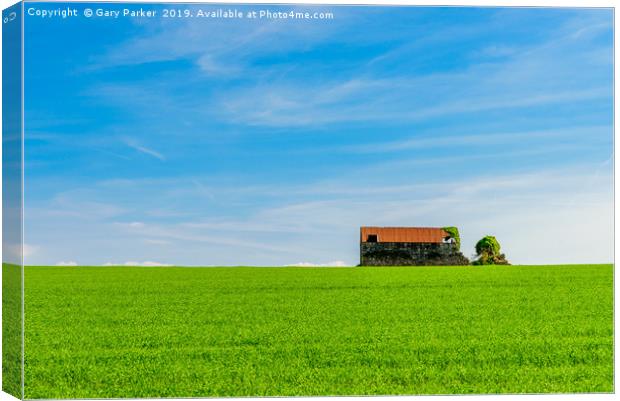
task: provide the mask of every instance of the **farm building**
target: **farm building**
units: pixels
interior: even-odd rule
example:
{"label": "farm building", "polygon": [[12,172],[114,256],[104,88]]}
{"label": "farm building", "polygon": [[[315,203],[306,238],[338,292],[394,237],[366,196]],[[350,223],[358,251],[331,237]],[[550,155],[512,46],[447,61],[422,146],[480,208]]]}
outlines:
{"label": "farm building", "polygon": [[458,242],[449,232],[442,228],[418,227],[360,227],[360,266],[395,266],[418,265],[466,265],[470,262],[460,251]]}

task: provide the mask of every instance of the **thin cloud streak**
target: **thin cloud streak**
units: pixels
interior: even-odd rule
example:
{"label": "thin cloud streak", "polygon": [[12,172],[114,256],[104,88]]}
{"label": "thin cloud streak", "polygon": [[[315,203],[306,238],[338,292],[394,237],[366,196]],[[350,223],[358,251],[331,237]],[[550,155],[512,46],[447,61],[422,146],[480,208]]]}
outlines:
{"label": "thin cloud streak", "polygon": [[132,140],[128,140],[125,142],[127,146],[139,152],[150,156],[160,160],[162,161],[166,161],[166,157],[162,154],[152,149],[150,149],[144,146],[142,146],[136,143]]}

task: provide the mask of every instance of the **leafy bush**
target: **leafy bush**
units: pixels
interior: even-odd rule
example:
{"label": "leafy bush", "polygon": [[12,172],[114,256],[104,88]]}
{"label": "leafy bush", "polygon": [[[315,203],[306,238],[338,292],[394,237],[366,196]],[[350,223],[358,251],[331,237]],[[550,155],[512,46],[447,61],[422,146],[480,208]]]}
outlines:
{"label": "leafy bush", "polygon": [[459,231],[457,227],[443,227],[442,229],[447,232],[450,236],[452,238],[455,240],[457,250],[460,250],[460,236]]}
{"label": "leafy bush", "polygon": [[475,247],[477,255],[473,263],[475,265],[509,265],[510,263],[506,259],[505,255],[500,252],[501,247],[495,236],[486,236],[477,242]]}
{"label": "leafy bush", "polygon": [[499,254],[501,247],[497,239],[493,236],[486,236],[477,242],[475,247],[477,255],[481,255],[483,253],[487,253],[493,255]]}

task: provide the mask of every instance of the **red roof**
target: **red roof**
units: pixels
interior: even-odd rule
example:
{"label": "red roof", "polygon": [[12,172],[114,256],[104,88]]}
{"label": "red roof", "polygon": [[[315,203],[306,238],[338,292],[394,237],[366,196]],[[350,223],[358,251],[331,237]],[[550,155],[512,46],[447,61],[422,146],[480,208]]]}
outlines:
{"label": "red roof", "polygon": [[[361,227],[360,232],[361,235],[360,242],[390,242],[413,243],[442,243],[449,234],[441,228],[423,227]],[[376,241],[368,241],[370,235],[376,235]]]}

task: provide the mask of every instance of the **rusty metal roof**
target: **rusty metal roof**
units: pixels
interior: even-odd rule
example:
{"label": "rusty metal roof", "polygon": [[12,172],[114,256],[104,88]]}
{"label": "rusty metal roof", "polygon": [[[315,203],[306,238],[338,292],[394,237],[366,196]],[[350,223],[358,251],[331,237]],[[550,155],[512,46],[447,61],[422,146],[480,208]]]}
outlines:
{"label": "rusty metal roof", "polygon": [[361,227],[360,232],[360,242],[368,242],[368,235],[377,235],[377,242],[390,242],[423,243],[442,243],[443,241],[449,234],[441,228],[423,227]]}

